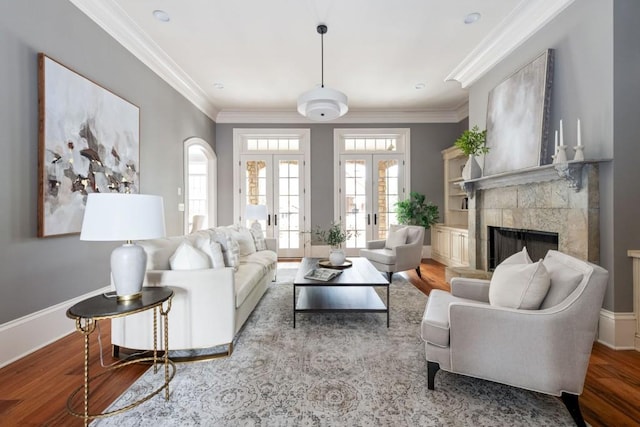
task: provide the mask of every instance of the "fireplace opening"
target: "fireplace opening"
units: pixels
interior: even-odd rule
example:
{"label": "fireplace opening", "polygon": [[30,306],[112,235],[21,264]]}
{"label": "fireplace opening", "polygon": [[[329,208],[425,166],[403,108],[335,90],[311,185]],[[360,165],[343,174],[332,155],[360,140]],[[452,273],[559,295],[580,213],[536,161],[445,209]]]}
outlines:
{"label": "fireplace opening", "polygon": [[548,250],[558,250],[558,233],[547,232],[543,231],[495,227],[488,227],[489,245],[489,253],[488,265],[489,271],[493,271],[502,261],[511,255],[522,250],[525,245],[530,257],[534,262],[544,257]]}

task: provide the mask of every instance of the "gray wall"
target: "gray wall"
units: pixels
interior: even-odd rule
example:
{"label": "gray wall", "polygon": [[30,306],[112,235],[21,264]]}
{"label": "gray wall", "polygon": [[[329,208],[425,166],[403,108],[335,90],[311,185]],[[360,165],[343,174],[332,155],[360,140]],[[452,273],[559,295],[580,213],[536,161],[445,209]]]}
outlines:
{"label": "gray wall", "polygon": [[36,239],[37,214],[38,102],[37,53],[42,52],[116,93],[140,107],[140,138],[141,192],[164,196],[167,234],[179,234],[182,229],[182,215],[176,208],[181,200],[176,190],[183,185],[183,140],[197,135],[213,145],[215,140],[215,124],[126,50],[69,2],[65,0],[0,0],[1,9],[0,20],[0,139],[0,179],[2,183],[0,196],[0,324],[106,286],[109,282],[109,255],[114,244],[93,242],[80,242],[77,236]]}
{"label": "gray wall", "polygon": [[[374,125],[366,124],[333,124],[291,125],[287,124],[277,125],[251,124],[216,124],[216,139],[218,162],[218,187],[221,191],[218,195],[218,224],[228,224],[233,222],[233,192],[221,190],[233,187],[233,128],[310,128],[311,132],[311,209],[311,226],[328,224],[333,218],[333,202],[334,198],[333,179],[333,132],[335,128],[410,128],[411,146],[411,190],[425,194],[427,198],[438,205],[443,219],[444,200],[443,165],[441,150],[450,147],[460,134],[462,125],[458,123],[434,124],[389,124],[382,123]],[[430,236],[427,232],[426,244],[430,243]]]}
{"label": "gray wall", "polygon": [[[476,125],[485,128],[488,91],[549,47],[555,49],[555,64],[551,111],[551,130],[558,129],[560,118],[564,124],[565,144],[573,146],[576,140],[576,121],[580,117],[582,126],[582,140],[585,145],[585,157],[589,159],[616,159],[600,165],[600,213],[601,255],[600,264],[610,272],[610,283],[603,307],[616,312],[632,312],[632,278],[631,263],[626,254],[626,250],[640,248],[640,222],[633,220],[638,211],[640,191],[637,184],[640,172],[635,164],[637,159],[637,117],[638,81],[638,30],[634,28],[633,19],[637,18],[640,3],[630,0],[583,0],[575,2],[510,55],[470,88],[470,126]],[[554,143],[550,137],[549,148]]]}

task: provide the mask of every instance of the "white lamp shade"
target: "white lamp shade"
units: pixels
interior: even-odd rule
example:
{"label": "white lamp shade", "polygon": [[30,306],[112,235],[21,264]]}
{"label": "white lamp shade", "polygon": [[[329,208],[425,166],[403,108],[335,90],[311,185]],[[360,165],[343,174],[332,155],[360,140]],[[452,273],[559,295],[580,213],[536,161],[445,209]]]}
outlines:
{"label": "white lamp shade", "polygon": [[256,205],[250,204],[245,206],[245,220],[266,220],[268,215],[267,205]]}
{"label": "white lamp shade", "polygon": [[339,91],[325,87],[316,87],[300,95],[298,99],[298,112],[302,115],[312,120],[319,121],[329,121],[340,117],[347,113],[348,109],[348,99],[346,95]]}
{"label": "white lamp shade", "polygon": [[162,197],[153,195],[114,193],[93,193],[88,195],[81,232],[80,240],[91,241],[118,241],[141,240],[165,237],[164,209]]}

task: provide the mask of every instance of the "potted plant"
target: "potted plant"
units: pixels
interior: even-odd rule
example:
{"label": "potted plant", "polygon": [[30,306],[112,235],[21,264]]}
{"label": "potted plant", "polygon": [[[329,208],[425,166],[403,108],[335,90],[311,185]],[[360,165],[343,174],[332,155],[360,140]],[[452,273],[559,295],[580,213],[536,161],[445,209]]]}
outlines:
{"label": "potted plant", "polygon": [[412,225],[417,225],[422,226],[428,229],[439,220],[439,213],[437,205],[429,201],[427,201],[425,195],[415,192],[411,192],[409,198],[405,200],[396,203],[396,213],[399,224]]}
{"label": "potted plant", "polygon": [[475,157],[489,152],[489,147],[486,146],[486,130],[480,131],[476,124],[472,129],[464,131],[462,135],[455,141],[454,145],[462,151],[465,155],[469,156],[466,164],[462,172],[462,177],[467,180],[481,177],[482,171]]}
{"label": "potted plant", "polygon": [[346,259],[345,254],[342,248],[343,243],[350,238],[357,235],[356,233],[342,229],[340,222],[331,222],[329,228],[324,229],[319,226],[316,226],[312,233],[315,238],[328,245],[332,248],[331,249],[329,257],[329,261],[334,265],[343,265]]}

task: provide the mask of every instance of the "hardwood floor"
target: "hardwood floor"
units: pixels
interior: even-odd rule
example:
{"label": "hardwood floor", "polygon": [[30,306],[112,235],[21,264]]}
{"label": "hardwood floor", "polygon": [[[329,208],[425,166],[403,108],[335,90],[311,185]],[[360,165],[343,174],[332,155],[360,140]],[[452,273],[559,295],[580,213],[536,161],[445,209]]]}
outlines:
{"label": "hardwood floor", "polygon": [[[82,420],[68,414],[66,404],[69,394],[83,382],[83,339],[79,333],[73,333],[1,369],[0,370],[0,426],[83,426]],[[584,418],[593,426],[640,426],[640,352],[630,351],[615,351],[597,343],[594,345],[584,390],[580,400]],[[91,384],[94,390],[91,394],[91,411],[102,411],[123,392],[145,371],[148,367],[132,365],[128,368],[114,371],[101,377],[99,381]],[[444,279],[444,266],[432,260],[425,260],[421,267],[422,279],[413,271],[403,273],[413,285],[426,294],[435,289],[449,289]],[[115,362],[110,353],[110,322],[103,320],[100,324],[102,337],[104,364]],[[92,373],[100,372],[98,333],[91,334],[90,349],[90,369]],[[81,392],[73,407],[82,408]]]}

